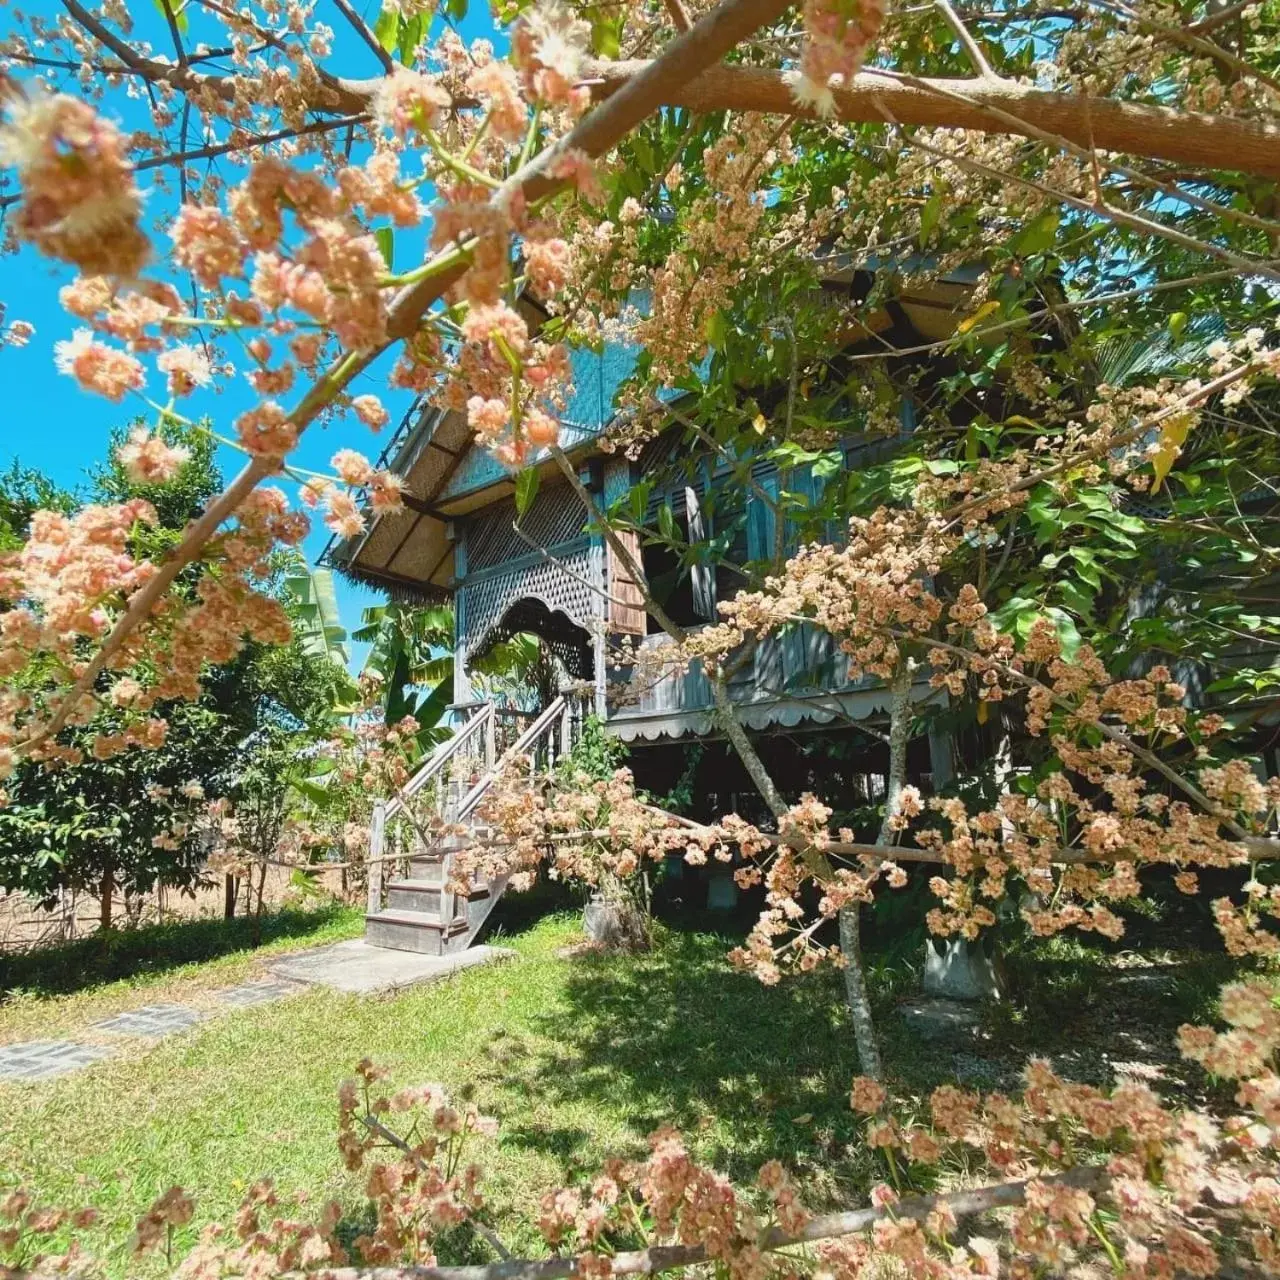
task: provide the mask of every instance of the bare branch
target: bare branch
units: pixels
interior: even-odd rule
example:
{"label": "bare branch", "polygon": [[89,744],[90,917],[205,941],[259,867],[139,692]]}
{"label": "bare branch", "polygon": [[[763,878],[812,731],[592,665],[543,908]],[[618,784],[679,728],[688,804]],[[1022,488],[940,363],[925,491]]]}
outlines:
{"label": "bare branch", "polygon": [[665,6],[677,31],[684,32],[690,29],[691,19],[681,0],[664,0]]}
{"label": "bare branch", "polygon": [[160,0],[168,26],[178,62],[180,66],[187,66],[189,60],[185,50],[173,5],[173,0]]}
{"label": "bare branch", "polygon": [[999,79],[977,40],[969,30],[948,0],[934,0],[936,4],[957,36],[979,75],[984,79]]}
{"label": "bare branch", "polygon": [[393,74],[396,65],[389,52],[383,47],[365,21],[355,10],[347,0],[332,0],[335,5],[355,31],[359,37],[370,49],[388,74]]}
{"label": "bare branch", "polygon": [[1195,23],[1189,25],[1186,30],[1192,34],[1202,35],[1237,18],[1249,9],[1257,7],[1261,0],[1240,0],[1240,2],[1232,5],[1216,13],[1211,14]]}
{"label": "bare branch", "polygon": [[[902,83],[881,69],[866,69],[847,88],[835,90],[835,119],[849,123],[881,123],[887,108],[900,123],[1033,137],[1046,132],[1069,139],[1080,146],[1164,160],[1191,168],[1234,171],[1280,179],[1280,127],[1230,116],[1040,90],[1005,78],[918,79],[915,84]],[[817,118],[813,108],[796,103],[781,71],[740,65],[702,65],[668,79],[656,106],[684,106],[696,112],[735,110]],[[211,91],[228,103],[236,101],[240,76],[206,74],[149,59],[133,51],[77,0],[61,0],[70,15],[134,73],[188,91]],[[320,70],[321,90],[308,109],[357,115],[366,112],[382,78],[350,79]],[[642,59],[619,61],[593,60],[584,67],[583,80],[598,102],[617,94],[656,63]],[[460,99],[454,106],[462,110],[476,104]],[[664,63],[679,41],[661,55]],[[217,0],[200,0],[213,8]]]}
{"label": "bare branch", "polygon": [[[930,90],[895,80],[891,74],[871,67],[857,75],[849,88],[834,90],[834,119],[850,123],[882,123],[886,106],[900,123],[1032,136],[1028,129],[992,113],[995,107],[1035,129],[1061,135],[1082,146],[1127,153],[1210,170],[1230,170],[1280,178],[1280,127],[1243,119],[1105,99],[1085,99],[1081,94],[1047,92],[1005,79],[920,79]],[[700,111],[736,110],[818,117],[813,109],[796,103],[780,71],[736,65],[712,67],[687,81],[665,104]],[[584,70],[584,78],[598,97],[614,91],[649,64],[643,61],[611,62],[595,61]]]}

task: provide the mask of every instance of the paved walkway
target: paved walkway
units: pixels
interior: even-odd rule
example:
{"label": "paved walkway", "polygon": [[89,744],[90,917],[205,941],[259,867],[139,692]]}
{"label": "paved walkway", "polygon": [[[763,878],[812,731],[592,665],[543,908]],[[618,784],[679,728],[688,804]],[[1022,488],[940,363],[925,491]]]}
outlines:
{"label": "paved walkway", "polygon": [[[267,977],[210,993],[214,1003],[231,1012],[278,1000],[316,985],[352,994],[377,994],[444,977],[463,969],[511,956],[514,952],[482,945],[443,958],[372,947],[361,939],[320,947],[280,958],[270,966]],[[118,1054],[124,1046],[64,1039],[37,1041],[0,1046],[0,1083],[39,1081],[57,1077]],[[157,1003],[126,1011],[91,1024],[89,1030],[112,1036],[156,1041],[189,1029],[217,1012],[175,1003]]]}
{"label": "paved walkway", "polygon": [[[0,1083],[43,1080],[63,1075],[117,1054],[122,1046],[63,1039],[27,1042],[0,1047]],[[171,1003],[162,1003],[140,1007],[91,1024],[90,1030],[111,1035],[155,1041],[190,1028],[210,1016],[209,1011]],[[302,983],[270,978],[249,982],[212,993],[213,1000],[231,1010],[267,1003],[305,989]]]}

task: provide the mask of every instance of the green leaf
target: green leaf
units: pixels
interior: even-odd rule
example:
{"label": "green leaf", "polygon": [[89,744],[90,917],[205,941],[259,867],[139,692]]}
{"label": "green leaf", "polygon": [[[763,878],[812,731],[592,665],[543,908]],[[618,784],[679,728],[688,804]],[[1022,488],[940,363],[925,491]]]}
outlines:
{"label": "green leaf", "polygon": [[1053,246],[1060,219],[1060,212],[1055,209],[1041,215],[1026,226],[1011,239],[1009,246],[1012,252],[1021,257],[1026,257],[1049,250]]}
{"label": "green leaf", "polygon": [[674,514],[669,504],[663,504],[657,511],[659,531],[662,537],[670,541],[674,541],[676,536]]}
{"label": "green leaf", "polygon": [[613,17],[599,17],[592,23],[591,42],[593,51],[601,58],[612,60],[619,58],[621,50],[621,42],[622,16]]}
{"label": "green leaf", "polygon": [[832,451],[822,455],[812,464],[811,473],[815,478],[825,480],[843,470],[844,466],[844,459],[842,453]]}
{"label": "green leaf", "polygon": [[385,5],[375,23],[373,29],[375,37],[384,49],[389,53],[396,49],[399,37],[400,16],[398,7],[390,3]]}
{"label": "green leaf", "polygon": [[397,43],[397,50],[401,62],[406,68],[413,65],[415,52],[423,37],[425,26],[424,14],[419,13],[410,20],[401,20]]}
{"label": "green leaf", "polygon": [[1063,610],[1050,605],[1043,612],[1054,624],[1064,657],[1069,660],[1073,658],[1082,643],[1081,637],[1074,621],[1070,615]]}
{"label": "green leaf", "polygon": [[1001,304],[993,299],[988,299],[957,324],[957,334],[967,334],[986,318],[999,310]]}
{"label": "green leaf", "polygon": [[394,229],[390,226],[383,226],[375,229],[373,234],[379,250],[389,273],[393,271],[394,255]]}
{"label": "green leaf", "polygon": [[717,309],[706,319],[705,332],[708,343],[713,349],[723,350],[728,334],[728,326],[724,313]]}
{"label": "green leaf", "polygon": [[945,191],[945,187],[939,186],[932,193],[921,210],[920,217],[919,243],[922,249],[927,244],[930,234],[937,225],[941,216]]}
{"label": "green leaf", "polygon": [[446,9],[448,16],[459,22],[465,19],[468,11],[468,0],[447,0]]}
{"label": "green leaf", "polygon": [[1076,562],[1077,566],[1076,573],[1085,583],[1097,590],[1101,588],[1101,575],[1097,565],[1095,556],[1093,551],[1086,547],[1074,546],[1069,549],[1069,553]]}
{"label": "green leaf", "polygon": [[515,501],[518,518],[523,518],[531,505],[538,491],[540,480],[540,474],[536,466],[529,466],[516,477],[515,488]]}
{"label": "green leaf", "polygon": [[189,26],[189,20],[185,11],[185,5],[180,9],[169,0],[152,0],[155,6],[163,16],[173,15],[176,27],[181,34],[186,34]]}
{"label": "green leaf", "polygon": [[304,651],[313,657],[326,658],[345,674],[347,661],[345,646],[347,634],[341,623],[332,574],[328,569],[316,569],[303,574],[289,576],[284,581],[285,588],[294,601],[294,630]]}

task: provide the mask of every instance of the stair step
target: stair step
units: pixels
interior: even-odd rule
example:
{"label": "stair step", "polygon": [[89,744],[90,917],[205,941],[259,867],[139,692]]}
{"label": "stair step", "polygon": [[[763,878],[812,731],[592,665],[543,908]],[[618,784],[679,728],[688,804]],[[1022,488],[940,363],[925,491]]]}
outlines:
{"label": "stair step", "polygon": [[443,954],[451,940],[468,933],[468,922],[465,917],[447,924],[423,912],[388,908],[376,914],[366,916],[366,940],[373,946],[437,955]]}
{"label": "stair step", "polygon": [[387,907],[392,910],[401,909],[438,915],[441,905],[442,889],[440,880],[410,878],[390,881],[387,886]]}

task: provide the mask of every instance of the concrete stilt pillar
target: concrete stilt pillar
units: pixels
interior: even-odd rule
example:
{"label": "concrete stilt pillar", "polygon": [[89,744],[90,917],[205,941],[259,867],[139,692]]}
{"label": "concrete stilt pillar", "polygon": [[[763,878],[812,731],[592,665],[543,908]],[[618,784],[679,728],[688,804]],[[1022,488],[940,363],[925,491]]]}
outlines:
{"label": "concrete stilt pillar", "polygon": [[[937,998],[964,1001],[976,1001],[1000,998],[1000,985],[993,959],[981,941],[971,942],[962,938],[938,939],[930,938],[926,940],[923,985],[926,995]],[[949,785],[954,777],[953,738],[948,730],[935,729],[929,732],[929,742],[933,788],[936,793]]]}

